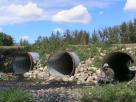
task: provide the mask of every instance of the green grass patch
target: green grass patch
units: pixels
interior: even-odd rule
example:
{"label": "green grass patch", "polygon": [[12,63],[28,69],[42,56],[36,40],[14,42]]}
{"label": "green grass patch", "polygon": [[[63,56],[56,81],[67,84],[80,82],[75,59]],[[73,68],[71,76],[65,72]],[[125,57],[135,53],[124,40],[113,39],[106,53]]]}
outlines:
{"label": "green grass patch", "polygon": [[94,57],[94,59],[92,65],[93,65],[97,68],[100,68],[102,65],[102,61],[103,59],[101,57],[98,56]]}
{"label": "green grass patch", "polygon": [[111,85],[111,84],[103,86],[97,86],[93,88],[86,88],[81,90],[81,92],[83,96],[81,99],[81,102],[136,102],[136,88],[131,88],[126,85],[126,83],[120,83],[116,85]]}
{"label": "green grass patch", "polygon": [[21,89],[17,88],[12,88],[10,89],[5,90],[1,91],[0,92],[0,102],[31,102],[32,96],[28,93]]}

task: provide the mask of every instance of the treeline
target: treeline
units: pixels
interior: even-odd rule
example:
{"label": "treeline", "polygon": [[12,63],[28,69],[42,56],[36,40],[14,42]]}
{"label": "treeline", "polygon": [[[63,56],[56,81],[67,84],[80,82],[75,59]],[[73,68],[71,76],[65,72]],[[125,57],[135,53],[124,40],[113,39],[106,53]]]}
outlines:
{"label": "treeline", "polygon": [[78,31],[77,30],[73,31],[67,30],[63,33],[58,32],[60,31],[54,32],[53,31],[50,37],[43,37],[39,36],[38,38],[32,46],[32,49],[41,53],[42,54],[46,53],[50,53],[59,49],[64,49],[67,47],[65,46],[72,45],[88,45],[89,43],[89,33],[85,31],[82,30]]}
{"label": "treeline", "polygon": [[[52,32],[51,36],[49,37],[41,37],[43,36],[38,37],[34,44],[33,45],[45,46],[53,44],[53,48],[62,44],[79,45],[85,45],[97,43],[108,43],[112,44],[119,43],[136,43],[136,19],[133,20],[128,22],[124,22],[120,25],[115,26],[111,27],[106,27],[102,29],[96,30],[95,29],[91,35],[89,32],[82,30],[67,30],[63,32],[64,33],[58,31],[56,32]],[[13,38],[10,36],[2,32],[0,32],[0,46],[13,45],[14,43]],[[20,43],[20,45],[29,45],[29,42],[27,41],[21,40]]]}
{"label": "treeline", "polygon": [[54,46],[63,44],[76,45],[85,45],[97,43],[109,44],[113,44],[122,43],[122,44],[129,43],[136,43],[136,19],[133,20],[128,22],[123,22],[122,24],[111,27],[106,27],[102,29],[96,30],[94,30],[91,34],[88,32],[84,30],[72,30],[74,31],[67,29],[69,30],[64,31],[63,33],[58,31],[56,32],[52,32],[51,36],[49,37],[43,37],[39,36],[34,45],[39,44],[37,45],[44,43],[48,45],[48,44],[52,43],[55,45],[52,47],[56,47]]}
{"label": "treeline", "polygon": [[97,43],[95,42],[100,43],[109,43],[113,44],[118,43],[124,43],[122,44],[129,43],[136,43],[136,19],[132,20],[134,21],[130,21],[126,23],[127,22],[124,22],[120,25],[115,26],[113,27],[109,27],[99,30],[95,31],[94,29],[94,32],[92,34],[91,40],[90,38],[91,43]]}

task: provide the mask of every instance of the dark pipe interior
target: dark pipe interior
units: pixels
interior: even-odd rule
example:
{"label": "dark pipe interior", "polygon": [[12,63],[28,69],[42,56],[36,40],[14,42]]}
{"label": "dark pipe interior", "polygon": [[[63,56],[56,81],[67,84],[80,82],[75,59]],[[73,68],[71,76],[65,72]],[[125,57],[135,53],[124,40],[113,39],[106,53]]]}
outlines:
{"label": "dark pipe interior", "polygon": [[31,62],[30,58],[28,54],[18,54],[16,55],[15,55],[13,63],[13,70],[15,74],[22,74],[29,71],[31,68]]}
{"label": "dark pipe interior", "polygon": [[103,65],[104,63],[108,63],[110,67],[114,70],[115,74],[115,80],[122,81],[128,81],[132,79],[135,75],[135,72],[134,71],[130,71],[129,68],[129,64],[134,62],[135,61],[131,58],[132,57],[127,54],[128,53],[119,52],[115,52],[110,54],[105,58]]}
{"label": "dark pipe interior", "polygon": [[73,71],[73,64],[72,57],[69,55],[70,54],[66,52],[64,53],[57,54],[49,58],[48,63],[48,68],[52,70],[52,69],[59,73],[60,73],[64,75],[71,75],[71,74]]}

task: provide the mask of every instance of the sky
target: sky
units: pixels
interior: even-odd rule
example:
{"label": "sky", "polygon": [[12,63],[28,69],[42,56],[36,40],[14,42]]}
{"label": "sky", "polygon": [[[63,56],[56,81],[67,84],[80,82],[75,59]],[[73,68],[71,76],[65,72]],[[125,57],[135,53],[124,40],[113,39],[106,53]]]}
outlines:
{"label": "sky", "polygon": [[111,26],[118,25],[125,21],[127,22],[136,18],[136,0],[0,0],[0,31],[12,36],[17,44],[21,39],[27,40],[31,43],[34,43],[38,36],[50,36],[51,32],[55,32],[58,31],[63,32],[67,29],[73,30],[77,29],[78,30],[85,30],[91,33],[92,33],[94,29],[102,29],[106,27]]}

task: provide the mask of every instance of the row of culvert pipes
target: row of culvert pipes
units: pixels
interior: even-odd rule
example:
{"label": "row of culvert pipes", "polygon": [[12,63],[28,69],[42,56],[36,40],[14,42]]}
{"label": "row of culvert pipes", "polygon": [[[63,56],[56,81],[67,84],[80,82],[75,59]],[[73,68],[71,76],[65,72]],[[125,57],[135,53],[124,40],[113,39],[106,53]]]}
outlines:
{"label": "row of culvert pipes", "polygon": [[[79,56],[76,53],[72,52],[63,51],[61,52],[60,52],[50,55],[47,62],[48,68],[48,70],[51,75],[58,76],[69,75],[71,76],[75,74],[76,67],[77,67],[80,62]],[[114,76],[115,80],[122,81],[128,81],[132,79],[135,75],[135,71],[131,71],[129,68],[130,65],[134,63],[134,59],[128,54],[124,52],[114,52],[105,56],[102,63],[102,66],[106,63],[110,66],[111,70],[112,68],[115,74]],[[39,61],[39,54],[34,52],[29,52],[27,53],[20,53],[13,55],[13,61],[12,66],[13,64],[13,69],[14,73],[19,75],[29,71],[32,70],[33,70],[34,64],[38,59]]]}

